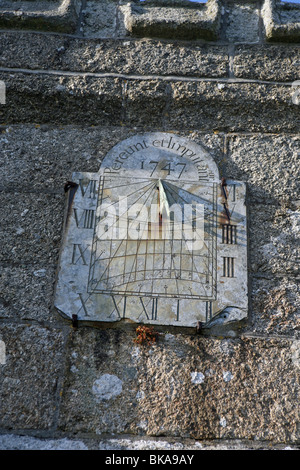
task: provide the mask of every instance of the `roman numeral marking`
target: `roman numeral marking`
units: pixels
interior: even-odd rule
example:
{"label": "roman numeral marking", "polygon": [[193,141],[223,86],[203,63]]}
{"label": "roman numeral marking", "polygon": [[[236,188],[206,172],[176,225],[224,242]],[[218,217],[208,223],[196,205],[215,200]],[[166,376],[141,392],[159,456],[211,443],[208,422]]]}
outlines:
{"label": "roman numeral marking", "polygon": [[223,257],[223,277],[234,277],[234,258],[230,257]]}
{"label": "roman numeral marking", "polygon": [[80,259],[81,260],[81,264],[86,265],[88,264],[86,260],[85,253],[89,245],[84,248],[83,249],[81,244],[73,244],[73,246],[72,259],[71,264],[75,264],[73,265],[79,264]]}
{"label": "roman numeral marking", "polygon": [[82,179],[79,180],[79,185],[81,192],[82,197],[85,197],[93,199],[96,197],[96,188],[97,180],[89,180],[87,184],[84,184],[84,180]]}
{"label": "roman numeral marking", "polygon": [[82,210],[80,216],[78,210],[79,209],[74,208],[74,216],[77,228],[81,228],[86,229],[90,229],[94,228],[95,218],[95,210],[90,210],[84,209],[83,212]]}
{"label": "roman numeral marking", "polygon": [[142,296],[141,298],[140,296],[140,301],[142,305],[144,313],[145,313],[147,319],[150,320],[157,320],[157,310],[158,298],[153,298],[152,301],[152,307],[151,318],[150,318],[143,302]]}
{"label": "roman numeral marking", "polygon": [[[124,318],[125,318],[126,306],[126,295],[124,298],[123,308],[123,312],[122,317],[120,311],[114,296],[112,295],[111,295],[114,305],[116,311],[119,319]],[[110,315],[109,314],[110,318],[113,312],[110,312],[112,313]]]}
{"label": "roman numeral marking", "polygon": [[86,306],[86,303],[85,303],[87,299],[85,300],[83,299],[83,295],[80,293],[78,293],[79,298],[81,302],[81,306],[77,313],[78,316],[78,314],[82,308],[86,316],[89,316]]}
{"label": "roman numeral marking", "polygon": [[222,243],[225,244],[236,244],[237,242],[237,227],[233,225],[229,224],[223,224],[222,227]]}

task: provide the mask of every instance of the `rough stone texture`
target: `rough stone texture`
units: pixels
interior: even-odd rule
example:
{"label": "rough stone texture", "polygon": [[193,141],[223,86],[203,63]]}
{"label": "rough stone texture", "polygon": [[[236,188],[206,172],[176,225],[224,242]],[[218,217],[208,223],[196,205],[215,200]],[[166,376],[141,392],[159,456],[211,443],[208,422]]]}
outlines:
{"label": "rough stone texture", "polygon": [[1,366],[1,373],[0,377],[1,385],[1,428],[9,429],[30,429],[47,430],[51,428],[55,421],[57,398],[63,363],[63,350],[64,336],[60,330],[24,322],[17,324],[1,323],[1,336],[6,345],[6,364]]}
{"label": "rough stone texture", "polygon": [[[161,334],[158,344],[150,348],[134,346],[132,332],[115,330],[81,330],[70,336],[70,357],[68,362],[69,378],[65,383],[62,400],[60,429],[64,431],[91,431],[111,433],[127,433],[155,435],[167,435],[176,437],[200,439],[258,439],[276,442],[295,441],[299,437],[297,428],[298,412],[290,403],[291,394],[296,398],[299,391],[297,368],[293,362],[289,341],[265,339],[242,338],[238,341],[227,339],[206,339],[169,333]],[[124,383],[122,392],[99,401],[93,392],[93,386],[106,374],[112,374]],[[203,380],[196,382],[192,380],[195,373],[203,374]]]}
{"label": "rough stone texture", "polygon": [[[298,129],[299,115],[298,108],[292,104],[292,92],[291,87],[287,86],[269,84],[237,83],[191,82],[178,82],[171,83],[171,102],[169,111],[171,127],[175,128],[179,125],[189,128],[204,128],[208,125],[215,130],[234,132],[238,131],[243,132],[280,132],[283,126],[287,132]],[[290,123],[288,116],[296,120]],[[276,111],[276,120],[273,118]]]}
{"label": "rough stone texture", "polygon": [[225,7],[225,12],[224,12],[226,24],[226,39],[232,43],[238,42],[257,43],[259,40],[260,33],[259,26],[259,11],[257,3],[247,2],[235,2],[231,4],[229,2]]}
{"label": "rough stone texture", "polygon": [[53,264],[57,263],[62,226],[62,218],[64,211],[64,197],[60,195],[28,193],[12,192],[6,193],[0,192],[1,206],[5,208],[5,226],[2,222],[0,232],[1,242],[0,259],[2,263],[19,263],[37,265],[48,263]]}
{"label": "rough stone texture", "polygon": [[278,0],[265,0],[263,5],[262,12],[265,30],[266,39],[271,41],[290,42],[299,42],[300,34],[300,23],[299,19],[300,11],[300,5],[292,2],[285,3]]}
{"label": "rough stone texture", "polygon": [[4,266],[0,268],[0,289],[1,293],[0,300],[0,316],[5,319],[10,318],[18,321],[29,319],[41,321],[56,321],[56,315],[53,315],[53,294],[56,275],[55,267],[51,267],[47,264],[36,266],[25,266],[21,264],[20,266],[10,267]]}
{"label": "rough stone texture", "polygon": [[0,11],[0,26],[7,28],[32,29],[56,31],[70,33],[75,31],[77,23],[80,6],[80,0],[58,0],[54,1],[6,1],[1,2]]}
{"label": "rough stone texture", "polygon": [[[8,434],[0,435],[0,449],[3,450],[71,450],[94,450],[107,451],[100,454],[104,461],[108,455],[112,459],[112,454],[108,451],[123,451],[131,450],[136,451],[157,451],[161,450],[166,451],[174,451],[176,459],[177,454],[175,451],[181,452],[187,451],[197,451],[193,454],[193,461],[195,461],[198,451],[209,450],[262,450],[261,444],[256,442],[243,442],[231,440],[227,441],[225,440],[221,443],[217,442],[203,441],[199,442],[187,439],[182,440],[162,438],[150,438],[144,439],[128,436],[125,438],[117,437],[109,439],[80,439],[80,440],[65,438],[58,439],[40,438]],[[268,450],[298,450],[296,446],[290,445],[286,446],[273,444],[272,446],[269,445]],[[137,458],[138,452],[129,457],[133,457]],[[147,457],[147,452],[139,459]],[[179,458],[185,454],[179,453]],[[117,452],[116,457],[121,457]],[[201,454],[197,455],[201,458]]]}
{"label": "rough stone texture", "polygon": [[183,8],[180,4],[176,8],[160,5],[157,2],[148,7],[148,4],[137,6],[128,5],[121,8],[124,15],[124,21],[126,29],[134,36],[144,36],[183,39],[197,39],[202,38],[212,40],[216,39],[218,35],[220,23],[220,4],[215,0],[209,0],[206,4],[194,5],[198,8]]}
{"label": "rough stone texture", "polygon": [[[17,72],[12,74],[0,72],[0,79],[6,83],[8,105],[0,108],[0,123],[29,122],[43,123],[101,125],[110,126],[120,125],[171,130],[178,128],[229,131],[276,132],[280,132],[284,125],[286,132],[297,131],[299,124],[299,114],[297,106],[292,101],[294,90],[291,86],[282,84],[230,83],[232,82],[219,83],[208,80],[190,80],[186,81],[173,79],[129,79],[91,76],[83,74],[71,74],[25,73]],[[273,119],[276,111],[277,120]],[[136,113],[138,105],[140,112]]]}
{"label": "rough stone texture", "polygon": [[243,79],[252,79],[283,82],[288,81],[292,82],[299,79],[300,67],[300,63],[299,54],[300,50],[298,45],[276,45],[259,45],[255,46],[243,45],[236,45],[233,62],[233,70],[235,77]]}
{"label": "rough stone texture", "polygon": [[[297,28],[299,8],[273,4],[281,16],[282,24],[274,20],[272,32],[279,25],[281,38],[295,43],[276,43],[275,36],[266,36],[266,6],[251,2],[220,2],[222,17],[218,36],[213,42],[128,37],[124,24],[124,2],[86,2],[86,11],[79,12],[72,34],[58,34],[16,30],[0,32],[0,78],[7,86],[6,105],[0,104],[0,200],[1,204],[0,251],[0,340],[5,343],[6,361],[0,364],[1,402],[0,448],[7,449],[201,449],[299,449],[299,339],[299,103],[294,99],[299,73],[299,38]],[[234,338],[229,328],[221,333],[216,329],[197,335],[193,329],[160,328],[159,342],[151,348],[138,347],[134,342],[136,325],[129,323],[106,326],[82,323],[77,330],[53,308],[53,294],[61,242],[65,202],[63,187],[74,171],[97,172],[102,159],[111,147],[123,139],[149,130],[170,131],[204,145],[216,161],[221,176],[248,182],[249,253],[249,320],[238,327]],[[261,16],[257,24],[256,8]]]}
{"label": "rough stone texture", "polygon": [[18,32],[1,32],[0,41],[2,52],[0,59],[0,67],[52,70],[64,70],[75,72],[107,73],[144,75],[216,77],[226,77],[228,65],[228,48],[224,45],[209,46],[205,44],[193,43],[170,43],[159,40],[142,39],[138,40],[115,40],[109,39],[103,40],[74,38],[54,35],[48,36],[40,33],[24,32]]}
{"label": "rough stone texture", "polygon": [[83,11],[83,19],[81,28],[84,36],[89,37],[102,37],[102,38],[114,36],[116,28],[117,16],[117,8],[116,3],[118,2],[108,0],[100,1],[87,1],[86,6]]}

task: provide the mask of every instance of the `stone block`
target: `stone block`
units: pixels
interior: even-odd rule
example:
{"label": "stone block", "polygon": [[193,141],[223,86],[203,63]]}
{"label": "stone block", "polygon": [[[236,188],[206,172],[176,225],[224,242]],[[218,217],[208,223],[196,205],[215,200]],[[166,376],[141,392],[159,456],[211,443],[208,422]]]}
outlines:
{"label": "stone block", "polygon": [[292,98],[294,91],[290,86],[254,83],[236,83],[230,81],[226,83],[219,83],[207,81],[195,81],[190,82],[176,81],[171,82],[171,94],[169,112],[169,124],[172,128],[181,127],[195,129],[237,132],[280,132],[284,128],[286,132],[298,131],[298,107],[293,103]]}
{"label": "stone block", "polygon": [[252,203],[263,203],[277,205],[280,203],[290,203],[290,209],[296,209],[293,205],[299,197],[298,180],[299,165],[298,164],[300,148],[300,141],[298,135],[273,134],[275,135],[246,135],[242,136],[238,135],[231,136],[228,142],[228,152],[225,162],[225,171],[229,177],[246,180],[248,186],[249,194]]}
{"label": "stone block", "polygon": [[2,192],[0,194],[1,205],[4,209],[2,215],[0,236],[1,240],[0,259],[1,263],[11,263],[36,265],[41,266],[47,263],[53,266],[57,263],[60,244],[60,240],[63,222],[64,208],[64,195],[59,195],[38,193]]}
{"label": "stone block", "polygon": [[117,21],[117,2],[109,0],[96,1],[92,1],[88,0],[84,8],[83,13],[81,28],[84,37],[90,37],[88,38],[97,37],[104,38],[111,37],[115,36]]}
{"label": "stone block", "polygon": [[[299,387],[297,382],[298,366],[296,351],[299,343],[283,340],[241,338],[237,340],[207,338],[162,332],[157,343],[149,348],[133,344],[134,330],[93,330],[81,328],[70,336],[70,352],[67,367],[67,377],[64,383],[59,427],[60,431],[108,433],[129,433],[147,436],[158,436],[200,439],[247,439],[277,442],[296,442],[299,437],[297,426],[297,408],[291,404],[297,402]],[[114,394],[106,392],[105,380],[120,384],[119,388],[113,387]]]}
{"label": "stone block", "polygon": [[7,105],[0,107],[0,123],[8,122],[12,123],[23,122],[73,124],[110,125],[120,124],[121,119],[122,95],[120,79],[103,77],[99,78],[77,75],[68,75],[58,76],[54,74],[17,73],[15,74],[1,74],[0,78],[6,83]]}
{"label": "stone block", "polygon": [[0,61],[1,67],[48,70],[61,70],[75,72],[82,72],[141,75],[147,76],[156,75],[168,76],[213,77],[227,77],[228,61],[227,46],[219,45],[184,43],[170,43],[158,40],[143,39],[137,40],[104,40],[72,38],[63,36],[46,35],[37,33],[9,31],[0,33],[0,46],[2,50]]}
{"label": "stone block", "polygon": [[162,127],[166,119],[168,119],[168,99],[167,82],[156,80],[147,80],[131,81],[129,80],[125,85],[126,100],[125,105],[125,109],[124,124],[128,126],[133,125],[133,126],[154,127]]}
{"label": "stone block", "polygon": [[12,429],[22,429],[49,430],[54,424],[57,411],[58,395],[61,375],[63,371],[63,361],[64,339],[62,331],[27,323],[16,325],[7,323],[1,325],[0,330],[1,337],[6,346],[6,364],[1,366],[0,386],[1,402],[1,428]]}
{"label": "stone block", "polygon": [[52,311],[54,286],[55,280],[55,268],[48,265],[38,266],[33,267],[29,266],[5,266],[0,267],[0,289],[1,293],[0,300],[0,314],[1,318],[16,320],[37,320],[43,322],[57,321],[58,316],[57,313]]}
{"label": "stone block", "polygon": [[30,124],[26,125],[6,126],[0,129],[0,141],[2,149],[0,156],[0,165],[2,172],[2,178],[0,187],[1,191],[11,191],[21,187],[24,192],[41,192],[45,191],[62,193],[66,182],[71,179],[73,172],[81,170],[97,172],[102,158],[113,144],[117,142],[121,135],[126,135],[126,128],[106,128],[92,127],[88,128],[76,126],[61,126]]}
{"label": "stone block", "polygon": [[231,43],[257,43],[259,40],[259,9],[257,3],[245,2],[242,1],[238,2],[227,2],[223,7],[225,10],[224,15],[226,19],[225,38]]}
{"label": "stone block", "polygon": [[2,28],[32,29],[70,33],[76,31],[77,22],[81,4],[80,0],[35,1],[20,1],[14,2],[6,1],[1,2],[0,13],[0,24]]}
{"label": "stone block", "polygon": [[270,275],[263,272],[252,276],[252,292],[251,296],[252,314],[251,326],[255,334],[266,335],[289,336],[299,340],[300,336],[300,306],[299,277],[289,276],[286,274],[282,273],[281,277]]}
{"label": "stone block", "polygon": [[300,221],[300,214],[299,207],[296,206],[292,209],[285,206],[277,206],[258,204],[251,204],[249,208],[251,241],[250,242],[249,252],[251,261],[250,268],[253,272],[263,273],[270,276],[278,279],[286,275],[291,279],[296,278],[300,276],[300,272],[298,260],[300,253],[298,244]]}
{"label": "stone block", "polygon": [[288,81],[292,82],[299,79],[300,64],[299,53],[299,46],[295,45],[268,45],[236,45],[233,62],[233,72],[235,77],[244,79],[248,79],[285,82]]}
{"label": "stone block", "polygon": [[179,5],[167,6],[163,4],[157,6],[157,2],[138,6],[132,3],[120,8],[124,16],[125,29],[134,36],[171,38],[180,39],[198,39],[202,38],[210,40],[216,40],[219,32],[221,12],[218,0],[209,0],[204,4],[190,4],[189,8]]}
{"label": "stone block", "polygon": [[300,34],[300,5],[292,2],[285,3],[278,0],[265,0],[262,9],[262,15],[265,31],[267,41],[292,42],[299,42]]}

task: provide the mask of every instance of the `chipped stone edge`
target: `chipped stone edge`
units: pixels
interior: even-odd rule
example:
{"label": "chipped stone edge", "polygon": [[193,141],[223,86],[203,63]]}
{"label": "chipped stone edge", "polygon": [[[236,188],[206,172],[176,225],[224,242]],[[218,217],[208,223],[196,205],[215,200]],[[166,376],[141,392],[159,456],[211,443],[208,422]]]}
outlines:
{"label": "chipped stone edge", "polygon": [[[191,20],[182,19],[178,23],[178,19],[172,17],[172,11],[174,8],[166,5],[165,7],[147,6],[138,6],[132,2],[120,8],[124,16],[124,22],[126,30],[130,35],[137,36],[161,37],[171,39],[199,39],[216,40],[220,29],[221,15],[221,9],[219,0],[208,0],[207,4],[201,5],[203,12],[203,17],[199,18],[197,9],[186,8],[182,6],[186,11],[190,12]],[[170,13],[171,20],[166,20],[164,11]]]}
{"label": "chipped stone edge", "polygon": [[69,33],[75,32],[80,12],[81,4],[81,0],[62,0],[59,6],[48,11],[38,10],[39,1],[36,10],[27,11],[0,9],[0,27],[6,28],[33,29]]}
{"label": "chipped stone edge", "polygon": [[299,11],[299,18],[300,16],[300,4],[282,4],[277,0],[265,0],[263,5],[262,12],[262,16],[265,29],[266,39],[267,41],[296,42],[300,42],[300,21],[296,22],[291,20],[291,22],[282,23],[280,18],[281,16],[281,12],[289,10],[294,11]]}

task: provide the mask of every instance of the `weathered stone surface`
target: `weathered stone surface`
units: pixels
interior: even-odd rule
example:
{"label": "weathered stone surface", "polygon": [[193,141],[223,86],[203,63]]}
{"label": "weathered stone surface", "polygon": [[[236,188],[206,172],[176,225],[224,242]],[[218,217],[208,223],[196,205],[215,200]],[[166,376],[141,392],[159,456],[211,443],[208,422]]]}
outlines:
{"label": "weathered stone surface", "polygon": [[227,46],[222,45],[196,44],[183,42],[170,43],[152,39],[128,40],[108,40],[85,39],[28,32],[10,32],[0,32],[0,43],[2,51],[0,61],[2,67],[50,70],[62,70],[76,72],[109,73],[143,75],[164,75],[210,77],[226,77],[228,67]]}
{"label": "weathered stone surface", "polygon": [[[299,109],[292,101],[293,90],[289,86],[269,84],[249,83],[233,83],[229,82],[219,83],[206,81],[196,82],[173,81],[171,85],[171,102],[169,110],[169,125],[174,128],[181,126],[193,129],[197,128],[206,129],[208,125],[212,130],[235,132],[280,132],[284,126],[286,132],[297,130],[299,126]],[[276,113],[276,119],[273,118]]]}
{"label": "weathered stone surface", "polygon": [[1,366],[1,373],[0,377],[1,385],[1,428],[10,429],[48,429],[54,426],[60,380],[63,369],[63,355],[64,339],[62,331],[27,323],[16,325],[7,323],[1,325],[1,337],[6,345],[6,364]]}
{"label": "weathered stone surface", "polygon": [[[195,81],[186,81],[171,79],[130,80],[115,78],[63,74],[59,76],[55,74],[13,73],[1,73],[0,78],[6,83],[7,97],[7,105],[0,107],[0,119],[3,124],[8,121],[14,123],[31,121],[41,123],[47,123],[101,125],[116,125],[139,126],[170,129],[177,128],[228,131],[244,131],[279,132],[284,125],[286,132],[297,131],[299,124],[299,108],[293,101],[294,89],[287,85],[247,83],[216,82],[203,80]],[[141,113],[136,112],[138,102]],[[273,119],[275,111],[277,118]]]}
{"label": "weathered stone surface", "polygon": [[109,0],[102,0],[101,2],[92,0],[94,1],[87,1],[85,7],[83,11],[83,17],[81,27],[84,37],[99,37],[103,38],[110,37],[114,37],[116,32],[117,20],[117,2]]}
{"label": "weathered stone surface", "polygon": [[7,434],[3,435],[0,435],[0,450],[46,450],[48,451],[53,450],[57,451],[58,450],[88,450],[88,446],[86,446],[84,442],[80,440],[74,440],[65,438],[61,439],[41,439],[33,437],[27,436],[22,436],[16,435]]}
{"label": "weathered stone surface", "polygon": [[112,145],[117,143],[121,136],[128,137],[133,131],[125,128],[113,127],[104,128],[100,127],[68,126],[61,126],[30,124],[28,125],[5,126],[0,129],[0,142],[2,150],[0,154],[1,180],[0,185],[1,191],[11,191],[21,187],[24,192],[42,192],[46,191],[63,193],[65,183],[70,180],[74,171],[98,171],[102,159]]}
{"label": "weathered stone surface", "polygon": [[[120,142],[104,157],[98,173],[75,173],[71,180],[78,185],[68,212],[59,269],[55,305],[60,312],[69,317],[76,313],[79,320],[111,322],[126,318],[136,322],[196,327],[199,321],[209,325],[239,321],[247,316],[247,248],[246,189],[243,182],[230,180],[221,188],[218,168],[211,155],[200,145],[172,133],[143,133]],[[197,204],[195,232],[192,228],[192,203]],[[137,209],[144,215],[136,220]],[[182,217],[185,225],[182,231]]]}
{"label": "weathered stone surface", "polygon": [[139,5],[140,6],[128,4],[120,9],[124,15],[124,21],[127,31],[135,36],[144,36],[183,39],[197,39],[202,38],[211,40],[215,40],[218,36],[221,15],[220,6],[218,2],[214,0],[210,0],[205,4],[190,4],[190,8],[184,8],[180,6],[170,7],[158,3]]}
{"label": "weathered stone surface", "polygon": [[1,263],[16,263],[43,266],[47,263],[53,266],[57,263],[61,233],[63,224],[64,202],[64,195],[42,194],[33,193],[23,194],[16,192],[12,192],[8,193],[0,192],[1,207],[5,208],[3,217],[1,222],[0,237],[1,238],[0,259]]}
{"label": "weathered stone surface", "polygon": [[[182,452],[188,450],[196,451],[211,450],[261,450],[265,449],[280,450],[298,450],[297,444],[282,445],[266,443],[258,441],[249,442],[245,442],[237,440],[223,440],[221,444],[218,440],[214,441],[196,441],[189,439],[167,438],[158,438],[148,437],[144,439],[136,437],[128,436],[126,438],[114,437],[105,439],[87,438],[81,439],[63,438],[50,439],[52,438],[40,438],[15,434],[5,434],[0,436],[0,450],[94,450],[109,451],[113,450],[118,451],[129,450],[138,451],[161,450]],[[174,459],[175,462],[183,456],[175,452]],[[100,454],[104,463],[107,453]],[[133,455],[131,459],[141,459],[141,456]],[[194,452],[192,460],[194,462],[197,455]],[[158,456],[153,456],[152,464],[154,464],[154,458],[158,460]],[[122,458],[118,453],[114,456],[117,458]],[[125,455],[126,463],[131,461]],[[189,461],[186,455],[184,457],[187,463]],[[200,453],[197,457],[201,458]],[[107,456],[112,459],[112,456]]]}
{"label": "weathered stone surface", "polygon": [[5,28],[30,29],[65,32],[67,33],[74,32],[76,28],[80,6],[80,0],[75,0],[39,1],[23,1],[13,2],[4,0],[1,4],[0,13],[0,25]]}
{"label": "weathered stone surface", "polygon": [[84,123],[110,125],[120,124],[122,118],[121,114],[122,102],[121,81],[116,78],[97,78],[85,76],[63,76],[59,77],[54,74],[46,75],[17,73],[5,75],[1,74],[0,78],[6,83],[7,99],[8,106],[1,106],[0,111],[1,122],[25,122],[52,123],[56,122],[78,124]]}
{"label": "weathered stone surface", "polygon": [[258,3],[252,2],[235,1],[234,3],[228,2],[223,8],[225,9],[223,21],[226,21],[225,36],[230,43],[240,42],[255,43],[259,42],[259,12]]}
{"label": "weathered stone surface", "polygon": [[7,265],[0,267],[0,316],[6,319],[10,319],[18,321],[27,319],[52,322],[57,320],[57,313],[52,311],[54,285],[56,278],[55,268],[47,265],[37,266],[20,266],[8,267]]}
{"label": "weathered stone surface", "polygon": [[252,315],[251,326],[254,332],[260,334],[265,334],[288,335],[296,339],[300,337],[300,320],[299,322],[300,305],[299,278],[294,279],[292,276],[282,275],[282,277],[270,275],[269,276],[264,273],[252,275],[252,296],[251,300],[252,308]]}
{"label": "weathered stone surface", "polygon": [[298,134],[292,135],[282,133],[270,135],[236,135],[230,136],[228,143],[227,154],[224,161],[225,171],[228,176],[247,181],[252,201],[258,203],[264,202],[268,204],[278,204],[278,202],[289,201],[293,210],[293,202],[296,203],[299,198],[299,187],[297,182],[299,169],[300,141]]}
{"label": "weathered stone surface", "polygon": [[[70,335],[70,352],[68,364],[68,377],[64,385],[60,429],[65,431],[107,433],[133,432],[142,435],[163,435],[199,439],[260,439],[275,442],[295,442],[299,437],[297,429],[298,411],[291,404],[299,394],[296,363],[292,356],[290,341],[245,338],[240,340],[219,339],[205,339],[200,337],[168,334],[161,334],[158,344],[149,348],[134,346],[134,332],[115,330],[89,330],[83,328]],[[122,381],[123,386],[122,393],[100,402],[92,392],[94,384],[105,374],[112,374]],[[196,372],[204,377],[201,382],[193,383],[192,378]]]}
{"label": "weathered stone surface", "polygon": [[246,79],[253,79],[271,81],[278,81],[283,82],[288,81],[292,82],[298,80],[300,71],[299,46],[295,45],[259,45],[255,46],[243,45],[236,45],[233,60],[233,72],[235,77]]}
{"label": "weathered stone surface", "polygon": [[277,0],[265,0],[262,9],[262,15],[265,29],[266,39],[270,41],[291,42],[299,42],[300,32],[300,20],[299,22],[300,6],[296,3],[290,2],[286,4]]}

